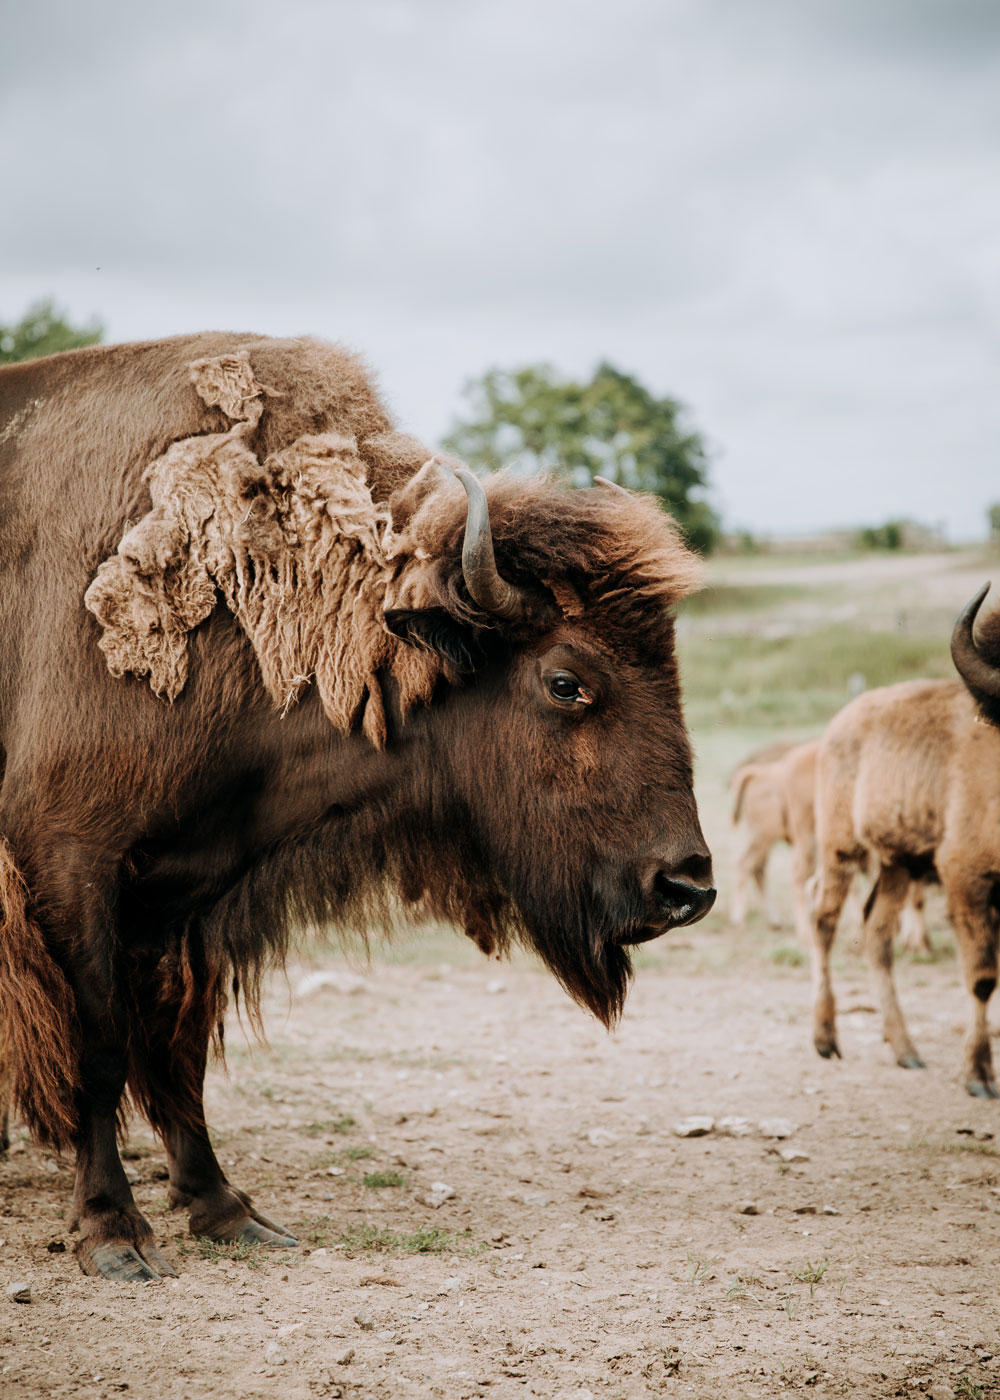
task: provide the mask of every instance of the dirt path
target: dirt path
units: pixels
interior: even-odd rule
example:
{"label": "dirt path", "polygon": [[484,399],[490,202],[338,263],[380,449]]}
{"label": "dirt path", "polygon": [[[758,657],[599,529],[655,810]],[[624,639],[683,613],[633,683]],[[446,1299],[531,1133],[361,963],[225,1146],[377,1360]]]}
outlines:
{"label": "dirt path", "polygon": [[[269,1048],[233,1047],[230,1076],[212,1075],[211,1115],[231,1177],[302,1238],[300,1249],[280,1256],[198,1245],[166,1210],[161,1153],[140,1130],[132,1140],[138,1199],[183,1276],[157,1287],[116,1287],[80,1275],[64,1225],[70,1174],[19,1135],[0,1173],[0,1282],[30,1277],[33,1301],[19,1306],[0,1293],[0,1395],[149,1399],[257,1397],[511,1397],[772,1396],[808,1386],[816,1396],[1000,1395],[1000,1336],[997,1325],[1000,1108],[968,1099],[959,1088],[961,997],[953,964],[902,968],[902,998],[931,1069],[921,1074],[895,1069],[880,1042],[859,966],[840,977],[844,1063],[819,1062],[809,1048],[806,971],[727,964],[724,934],[709,934],[719,972],[696,971],[685,947],[661,950],[639,977],[622,1030],[610,1040],[534,968],[384,966],[292,999],[279,982],[268,997]],[[673,1121],[690,1114],[792,1119],[790,1138],[674,1137]],[[419,1200],[439,1180],[456,1193],[437,1209]],[[806,1154],[789,1163],[779,1149]]]}

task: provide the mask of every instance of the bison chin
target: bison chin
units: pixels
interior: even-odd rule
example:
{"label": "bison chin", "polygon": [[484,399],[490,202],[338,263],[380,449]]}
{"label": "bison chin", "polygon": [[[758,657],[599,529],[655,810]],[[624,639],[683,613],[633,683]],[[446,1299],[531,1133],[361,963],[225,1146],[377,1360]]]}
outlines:
{"label": "bison chin", "polygon": [[544,947],[533,934],[530,942],[570,996],[594,1015],[608,1029],[612,1029],[621,1016],[633,970],[628,951],[615,942],[607,942],[596,948],[587,947],[581,952],[578,946],[575,955],[567,948],[554,948],[549,941]]}
{"label": "bison chin", "polygon": [[549,882],[516,900],[528,941],[570,996],[611,1029],[621,1016],[633,970],[627,945],[643,942],[665,931],[661,928],[651,929],[646,925],[647,908],[640,888],[627,888],[608,872],[596,869],[578,894],[558,889],[556,882]]}

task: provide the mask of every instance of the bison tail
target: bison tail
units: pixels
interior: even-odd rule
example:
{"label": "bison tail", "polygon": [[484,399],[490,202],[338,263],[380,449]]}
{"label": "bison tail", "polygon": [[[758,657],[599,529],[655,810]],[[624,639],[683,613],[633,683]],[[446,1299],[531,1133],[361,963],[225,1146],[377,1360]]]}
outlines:
{"label": "bison tail", "polygon": [[731,790],[733,797],[732,825],[736,826],[740,822],[743,801],[747,784],[754,775],[756,770],[753,766],[745,766],[737,770],[733,777],[731,784]]}
{"label": "bison tail", "polygon": [[9,1081],[12,1101],[37,1140],[60,1149],[70,1146],[77,1126],[77,1095],[79,1087],[79,1036],[74,995],[63,973],[48,952],[41,929],[28,914],[28,887],[6,841],[0,836],[0,1082]]}

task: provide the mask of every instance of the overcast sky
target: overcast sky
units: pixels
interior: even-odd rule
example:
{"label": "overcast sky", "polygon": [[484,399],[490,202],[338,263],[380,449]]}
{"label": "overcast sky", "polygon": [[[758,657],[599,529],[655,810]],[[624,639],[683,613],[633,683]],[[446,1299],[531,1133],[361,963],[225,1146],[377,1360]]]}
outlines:
{"label": "overcast sky", "polygon": [[112,341],[209,328],[320,334],[362,350],[405,426],[436,443],[460,407],[462,382],[491,366],[543,360],[582,374],[603,356],[684,402],[711,445],[713,497],[728,525],[775,532],[905,514],[946,525],[954,539],[984,534],[986,504],[1000,499],[1000,10],[997,0],[436,0],[174,0],[163,6],[93,0],[5,0],[0,47],[0,320],[13,320],[39,295],[52,295],[78,319],[99,314]]}

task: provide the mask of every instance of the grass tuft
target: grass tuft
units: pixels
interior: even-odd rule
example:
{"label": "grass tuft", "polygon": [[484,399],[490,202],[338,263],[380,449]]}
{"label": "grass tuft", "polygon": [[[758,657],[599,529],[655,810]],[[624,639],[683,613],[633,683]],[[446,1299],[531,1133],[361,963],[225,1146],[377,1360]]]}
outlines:
{"label": "grass tuft", "polygon": [[317,1121],[305,1125],[299,1130],[308,1137],[317,1137],[324,1136],[334,1133],[347,1133],[357,1126],[356,1121],[351,1114],[345,1114],[335,1119]]}
{"label": "grass tuft", "polygon": [[472,1232],[468,1229],[458,1233],[439,1227],[422,1227],[409,1234],[400,1234],[387,1228],[368,1223],[349,1227],[342,1232],[339,1241],[348,1253],[363,1252],[432,1254],[466,1254],[479,1252],[481,1247],[470,1243]]}
{"label": "grass tuft", "polygon": [[406,1179],[404,1175],[395,1171],[375,1171],[367,1174],[363,1177],[363,1184],[369,1188],[400,1187],[406,1185]]}

